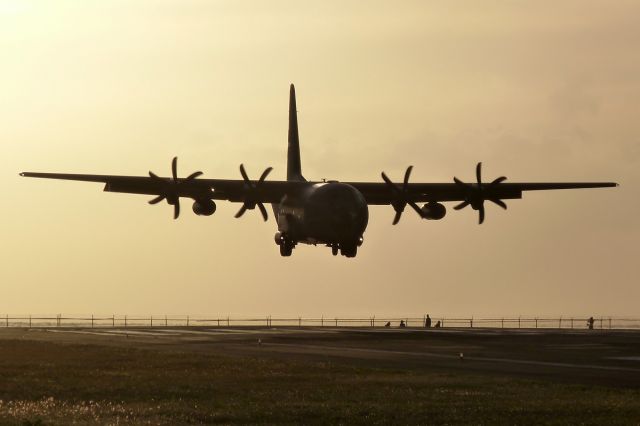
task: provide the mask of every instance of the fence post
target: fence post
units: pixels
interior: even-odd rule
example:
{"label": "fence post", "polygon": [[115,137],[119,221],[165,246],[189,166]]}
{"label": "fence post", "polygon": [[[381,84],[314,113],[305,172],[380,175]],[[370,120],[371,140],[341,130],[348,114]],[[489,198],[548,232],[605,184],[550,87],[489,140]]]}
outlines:
{"label": "fence post", "polygon": [[324,325],[323,315],[321,318],[321,327],[325,326]]}
{"label": "fence post", "polygon": [[611,329],[611,321],[612,321],[610,316],[608,320],[609,322],[609,329]]}
{"label": "fence post", "polygon": [[603,326],[603,319],[602,316],[600,319],[601,327],[600,327],[602,330]]}
{"label": "fence post", "polygon": [[30,314],[29,319],[29,328],[31,328],[32,324],[32,319]]}
{"label": "fence post", "polygon": [[521,318],[519,315],[518,320],[518,328],[521,328]]}
{"label": "fence post", "polygon": [[299,329],[301,326],[301,317],[299,317]]}
{"label": "fence post", "polygon": [[169,326],[168,325],[167,315],[165,315],[165,327]]}
{"label": "fence post", "polygon": [[217,321],[217,326],[220,327],[220,319],[218,316]]}
{"label": "fence post", "polygon": [[151,314],[150,319],[150,327],[153,327],[153,317]]}
{"label": "fence post", "polygon": [[336,328],[338,325],[338,320],[336,316],[335,321]]}
{"label": "fence post", "polygon": [[91,323],[92,328],[94,328],[94,314],[92,314]]}
{"label": "fence post", "polygon": [[563,328],[562,327],[562,318],[560,315],[559,322],[559,329]]}
{"label": "fence post", "polygon": [[535,328],[538,328],[538,319],[536,316],[535,321]]}
{"label": "fence post", "polygon": [[230,325],[230,320],[228,315],[227,317],[227,327],[231,326]]}
{"label": "fence post", "polygon": [[574,321],[573,316],[570,321],[571,321],[571,327],[573,330],[574,326]]}
{"label": "fence post", "polygon": [[504,328],[504,316],[501,321],[501,328]]}
{"label": "fence post", "polygon": [[186,322],[188,328],[189,326],[189,315],[187,315],[187,324]]}
{"label": "fence post", "polygon": [[124,318],[124,325],[126,329],[127,327],[127,315],[125,315]]}
{"label": "fence post", "polygon": [[471,318],[470,321],[470,327],[473,328],[473,318]]}
{"label": "fence post", "polygon": [[8,314],[6,314],[6,327],[10,326],[8,325],[9,323],[8,318]]}
{"label": "fence post", "polygon": [[116,315],[112,314],[112,327],[115,327],[115,316]]}

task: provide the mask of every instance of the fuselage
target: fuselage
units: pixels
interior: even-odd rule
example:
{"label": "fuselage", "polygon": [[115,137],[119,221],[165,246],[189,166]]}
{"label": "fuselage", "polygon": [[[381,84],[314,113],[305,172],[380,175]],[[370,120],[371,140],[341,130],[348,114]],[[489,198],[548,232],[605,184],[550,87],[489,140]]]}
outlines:
{"label": "fuselage", "polygon": [[360,244],[368,222],[368,207],[364,196],[355,188],[347,184],[336,182],[322,182],[303,186],[298,193],[286,195],[279,205],[274,205],[280,237],[285,238],[293,243],[321,244],[341,246],[351,246]]}

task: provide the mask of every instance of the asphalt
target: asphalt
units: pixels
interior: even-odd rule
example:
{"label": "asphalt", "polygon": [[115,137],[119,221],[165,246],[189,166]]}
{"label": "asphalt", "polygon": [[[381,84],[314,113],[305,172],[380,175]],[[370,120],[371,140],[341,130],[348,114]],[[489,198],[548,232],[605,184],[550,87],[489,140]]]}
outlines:
{"label": "asphalt", "polygon": [[330,360],[340,363],[378,368],[409,369],[429,369],[542,379],[566,382],[628,387],[640,387],[640,331],[630,330],[472,329],[369,328],[293,327],[274,328],[242,327],[138,327],[134,328],[0,328],[0,340],[21,339],[44,341],[60,344],[112,345],[138,347],[156,351],[206,352],[229,356],[253,356],[292,360]]}

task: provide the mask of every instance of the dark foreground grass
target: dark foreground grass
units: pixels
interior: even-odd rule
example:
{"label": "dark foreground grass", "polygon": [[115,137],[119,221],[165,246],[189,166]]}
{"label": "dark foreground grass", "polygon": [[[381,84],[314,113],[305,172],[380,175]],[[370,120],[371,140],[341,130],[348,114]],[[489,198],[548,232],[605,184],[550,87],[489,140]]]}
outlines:
{"label": "dark foreground grass", "polygon": [[287,361],[240,357],[224,357],[204,354],[90,345],[65,345],[25,340],[1,340],[0,345],[0,424],[197,424],[206,423],[239,424],[266,423],[311,424],[542,424],[640,424],[640,391],[636,389],[607,388],[514,379],[503,376],[475,375],[457,372],[442,372],[364,368],[328,362]]}

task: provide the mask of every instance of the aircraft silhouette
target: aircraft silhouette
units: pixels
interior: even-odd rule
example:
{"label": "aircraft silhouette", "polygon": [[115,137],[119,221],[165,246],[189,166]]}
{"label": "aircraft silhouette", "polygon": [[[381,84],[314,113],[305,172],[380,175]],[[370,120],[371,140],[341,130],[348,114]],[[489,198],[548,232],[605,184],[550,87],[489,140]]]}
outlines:
{"label": "aircraft silhouette", "polygon": [[[243,180],[198,179],[202,172],[197,171],[185,178],[178,178],[176,157],[172,159],[172,177],[160,177],[150,171],[148,176],[119,176],[22,172],[20,176],[105,183],[104,191],[154,195],[149,204],[156,204],[164,200],[174,208],[174,219],[180,215],[180,198],[190,198],[194,201],[192,209],[196,215],[211,216],[216,210],[215,199],[243,203],[235,217],[239,218],[248,210],[253,210],[257,207],[266,222],[268,215],[264,203],[271,204],[276,219],[278,230],[274,236],[282,256],[290,256],[297,243],[331,246],[333,255],[340,253],[347,257],[355,257],[368,223],[368,205],[391,205],[395,212],[392,224],[398,223],[407,205],[423,219],[440,220],[446,215],[446,209],[442,202],[459,201],[454,209],[459,210],[469,206],[478,212],[480,225],[485,219],[485,200],[507,209],[504,199],[522,199],[522,191],[608,187],[618,186],[612,182],[536,183],[504,183],[506,177],[501,176],[488,183],[482,182],[481,163],[476,165],[476,183],[466,183],[454,177],[454,183],[409,183],[412,166],[407,167],[401,184],[394,183],[383,171],[381,175],[383,182],[306,181],[301,172],[301,167],[295,89],[293,83],[290,87],[287,173],[287,181],[266,181],[272,167],[266,168],[257,180],[251,180],[242,164],[239,169]],[[417,203],[425,203],[421,208]]]}

